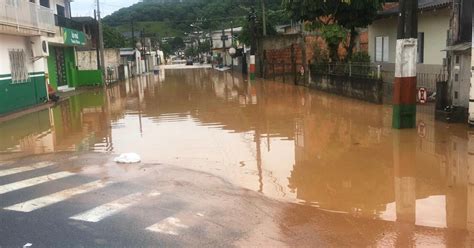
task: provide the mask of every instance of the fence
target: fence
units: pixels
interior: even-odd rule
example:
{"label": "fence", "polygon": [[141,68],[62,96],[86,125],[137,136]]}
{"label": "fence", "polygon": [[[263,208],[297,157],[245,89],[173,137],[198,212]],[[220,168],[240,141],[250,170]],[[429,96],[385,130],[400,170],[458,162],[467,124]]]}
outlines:
{"label": "fence", "polygon": [[271,78],[274,80],[280,79],[284,82],[288,81],[291,82],[298,83],[301,79],[303,77],[300,71],[303,64],[299,63],[286,63],[283,61],[279,62],[267,62],[264,67],[264,78]]}
{"label": "fence", "polygon": [[312,74],[340,76],[344,76],[358,78],[381,79],[381,65],[376,65],[364,63],[333,63],[329,64],[323,63],[315,63],[310,66]]}

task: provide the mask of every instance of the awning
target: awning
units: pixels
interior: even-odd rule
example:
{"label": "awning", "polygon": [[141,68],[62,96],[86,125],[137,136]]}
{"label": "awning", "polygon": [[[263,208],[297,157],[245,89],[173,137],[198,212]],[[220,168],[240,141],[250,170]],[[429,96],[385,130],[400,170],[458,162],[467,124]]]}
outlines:
{"label": "awning", "polygon": [[464,42],[466,43],[462,43],[455,45],[446,47],[446,48],[441,51],[458,51],[460,52],[470,50],[472,47],[471,42]]}

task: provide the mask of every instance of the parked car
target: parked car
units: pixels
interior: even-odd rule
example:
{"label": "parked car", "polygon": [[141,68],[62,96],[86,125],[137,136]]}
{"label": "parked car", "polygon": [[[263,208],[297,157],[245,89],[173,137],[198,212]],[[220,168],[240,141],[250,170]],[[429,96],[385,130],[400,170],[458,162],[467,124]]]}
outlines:
{"label": "parked car", "polygon": [[193,65],[194,64],[193,59],[190,59],[190,58],[186,60],[186,65]]}

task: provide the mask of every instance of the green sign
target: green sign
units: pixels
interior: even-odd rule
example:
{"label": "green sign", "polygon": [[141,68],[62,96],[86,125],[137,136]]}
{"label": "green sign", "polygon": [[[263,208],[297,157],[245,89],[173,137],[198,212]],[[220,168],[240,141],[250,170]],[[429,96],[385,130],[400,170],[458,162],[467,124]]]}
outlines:
{"label": "green sign", "polygon": [[75,30],[66,28],[64,28],[64,44],[68,45],[79,46],[84,46],[86,43],[86,38],[84,33],[80,31]]}

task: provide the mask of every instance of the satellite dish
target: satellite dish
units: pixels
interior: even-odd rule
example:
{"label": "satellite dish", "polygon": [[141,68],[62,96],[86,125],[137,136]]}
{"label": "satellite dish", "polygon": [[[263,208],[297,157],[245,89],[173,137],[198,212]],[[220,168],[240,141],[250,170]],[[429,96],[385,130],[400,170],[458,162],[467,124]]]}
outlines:
{"label": "satellite dish", "polygon": [[229,53],[231,56],[235,55],[237,51],[236,50],[234,47],[230,47],[232,48],[229,48]]}

